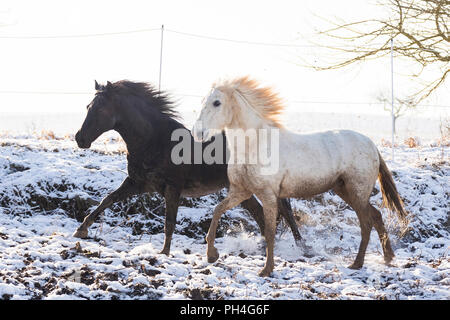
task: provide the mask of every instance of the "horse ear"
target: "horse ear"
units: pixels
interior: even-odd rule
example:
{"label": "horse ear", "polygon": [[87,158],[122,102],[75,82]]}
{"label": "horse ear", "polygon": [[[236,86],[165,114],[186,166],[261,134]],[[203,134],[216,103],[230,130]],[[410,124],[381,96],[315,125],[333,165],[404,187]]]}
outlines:
{"label": "horse ear", "polygon": [[95,81],[95,90],[98,91],[100,90],[100,86],[96,80]]}
{"label": "horse ear", "polygon": [[107,81],[107,87],[111,87],[112,85],[113,84],[109,81]]}

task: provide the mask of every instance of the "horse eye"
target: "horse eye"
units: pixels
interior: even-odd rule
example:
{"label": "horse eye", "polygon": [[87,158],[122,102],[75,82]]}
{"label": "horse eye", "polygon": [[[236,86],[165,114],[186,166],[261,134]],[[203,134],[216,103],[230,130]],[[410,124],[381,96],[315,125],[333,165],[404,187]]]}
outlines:
{"label": "horse eye", "polygon": [[213,103],[213,106],[217,107],[221,105],[221,102],[219,100],[215,100]]}

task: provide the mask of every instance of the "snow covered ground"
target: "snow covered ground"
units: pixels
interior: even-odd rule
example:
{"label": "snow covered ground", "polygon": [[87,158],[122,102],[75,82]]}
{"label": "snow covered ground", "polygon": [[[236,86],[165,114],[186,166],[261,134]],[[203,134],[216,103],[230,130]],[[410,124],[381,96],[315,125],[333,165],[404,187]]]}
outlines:
{"label": "snow covered ground", "polygon": [[[335,195],[328,193],[309,200],[292,200],[302,235],[314,251],[314,257],[305,257],[295,243],[289,230],[283,223],[279,224],[275,252],[275,270],[272,277],[260,278],[257,274],[265,261],[264,243],[255,224],[243,209],[237,208],[226,213],[222,219],[217,244],[221,256],[215,264],[206,262],[206,245],[204,241],[212,211],[220,195],[185,200],[180,208],[170,257],[159,254],[163,241],[163,207],[158,197],[149,195],[141,196],[113,206],[90,228],[90,239],[82,240],[71,237],[87,210],[108,193],[117,188],[126,176],[126,159],[123,146],[115,139],[104,139],[94,144],[91,150],[79,150],[71,139],[47,139],[28,136],[2,136],[0,140],[0,299],[296,299],[450,299],[450,263],[449,258],[450,236],[450,174],[449,147],[423,146],[411,149],[403,145],[396,149],[396,162],[389,161],[391,148],[379,147],[393,173],[400,193],[411,216],[409,230],[399,239],[396,218],[384,213],[384,219],[390,232],[396,256],[392,266],[384,266],[377,234],[372,232],[364,267],[360,271],[348,269],[358,250],[360,231],[355,213]],[[378,205],[381,201],[380,193],[376,189],[371,201]]]}

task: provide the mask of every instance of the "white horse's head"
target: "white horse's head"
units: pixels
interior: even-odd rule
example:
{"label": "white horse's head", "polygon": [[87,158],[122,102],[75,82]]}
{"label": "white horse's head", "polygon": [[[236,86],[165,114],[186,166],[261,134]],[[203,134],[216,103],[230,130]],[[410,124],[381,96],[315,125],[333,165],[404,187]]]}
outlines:
{"label": "white horse's head", "polygon": [[261,123],[269,126],[282,127],[277,118],[283,108],[282,99],[268,87],[261,87],[258,82],[247,77],[242,77],[236,79],[224,81],[219,84],[214,86],[210,93],[204,100],[203,106],[200,115],[193,128],[193,137],[198,141],[206,141],[214,135],[226,129],[231,127],[244,129],[261,127]]}
{"label": "white horse's head", "polygon": [[231,122],[233,114],[232,115],[231,108],[232,102],[229,95],[217,88],[213,88],[208,96],[205,97],[200,115],[194,125],[192,131],[195,141],[208,141],[213,136],[223,131]]}

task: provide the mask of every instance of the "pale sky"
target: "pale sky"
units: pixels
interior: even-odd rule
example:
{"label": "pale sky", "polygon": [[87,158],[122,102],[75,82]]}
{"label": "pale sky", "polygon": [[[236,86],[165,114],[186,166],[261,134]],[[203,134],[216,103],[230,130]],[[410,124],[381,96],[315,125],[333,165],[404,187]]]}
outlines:
{"label": "pale sky", "polygon": [[[0,22],[7,25],[0,28],[0,91],[93,92],[94,79],[101,82],[126,79],[158,83],[161,31],[86,38],[22,39],[9,39],[4,37],[76,35],[105,33],[165,27],[162,74],[162,88],[174,94],[182,107],[200,109],[199,98],[180,95],[205,95],[214,81],[220,78],[244,75],[250,75],[277,89],[291,107],[299,107],[293,101],[359,102],[374,101],[374,95],[380,90],[390,90],[390,59],[385,59],[341,70],[321,72],[295,65],[301,58],[313,61],[324,53],[317,48],[305,47],[297,48],[262,46],[202,39],[170,32],[172,30],[212,37],[258,42],[300,45],[308,45],[307,37],[312,37],[314,29],[321,29],[325,25],[315,15],[356,20],[380,12],[371,2],[354,0],[338,1],[233,1],[32,1],[2,0],[0,7]],[[16,111],[55,112],[83,112],[93,95],[13,94],[0,93],[0,112]],[[427,103],[434,104],[449,104],[448,85],[446,90],[441,88]],[[401,70],[397,69],[395,89],[400,94],[411,86],[410,80],[401,77]],[[330,108],[316,104],[303,104],[301,107]],[[362,106],[346,106],[354,109]]]}

